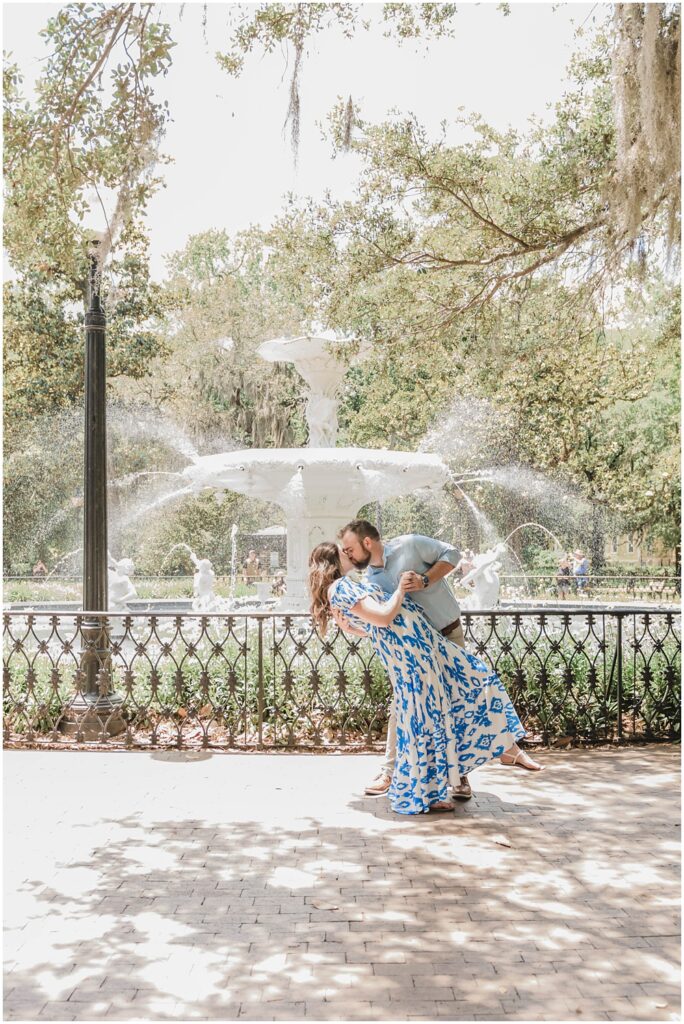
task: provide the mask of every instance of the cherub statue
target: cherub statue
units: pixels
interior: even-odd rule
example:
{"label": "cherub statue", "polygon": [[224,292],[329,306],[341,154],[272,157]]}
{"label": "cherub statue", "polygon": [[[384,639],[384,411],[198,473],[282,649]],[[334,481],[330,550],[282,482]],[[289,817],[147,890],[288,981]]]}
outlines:
{"label": "cherub statue", "polygon": [[137,599],[138,595],[130,579],[136,569],[131,558],[114,559],[108,551],[108,600],[109,610],[115,612],[129,612],[128,602]]}
{"label": "cherub statue", "polygon": [[211,561],[205,558],[199,559],[194,559],[197,570],[193,579],[193,599],[192,606],[194,611],[207,612],[218,610],[219,599],[214,593],[214,587],[216,578]]}
{"label": "cherub statue", "polygon": [[470,611],[495,608],[499,600],[500,582],[498,573],[502,567],[499,559],[505,554],[506,544],[500,543],[484,552],[472,556],[470,561],[474,567],[459,581],[461,586],[471,589],[472,594],[461,604]]}

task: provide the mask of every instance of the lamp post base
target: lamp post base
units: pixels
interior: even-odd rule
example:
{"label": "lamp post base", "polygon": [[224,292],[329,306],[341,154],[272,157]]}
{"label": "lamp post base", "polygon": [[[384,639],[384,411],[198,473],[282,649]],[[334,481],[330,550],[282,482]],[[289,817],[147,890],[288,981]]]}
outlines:
{"label": "lamp post base", "polygon": [[123,716],[123,698],[114,692],[103,697],[96,694],[77,693],[67,707],[59,724],[60,731],[68,737],[72,737],[79,741],[93,741],[102,740],[119,734],[126,729],[126,722]]}

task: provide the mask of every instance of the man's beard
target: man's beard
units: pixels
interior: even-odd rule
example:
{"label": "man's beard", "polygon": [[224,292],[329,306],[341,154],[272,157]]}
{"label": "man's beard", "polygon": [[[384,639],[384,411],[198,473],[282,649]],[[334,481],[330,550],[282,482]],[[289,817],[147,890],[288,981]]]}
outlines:
{"label": "man's beard", "polygon": [[356,569],[365,569],[369,565],[371,558],[371,554],[367,553],[364,559],[362,560],[357,559],[350,556],[350,560]]}

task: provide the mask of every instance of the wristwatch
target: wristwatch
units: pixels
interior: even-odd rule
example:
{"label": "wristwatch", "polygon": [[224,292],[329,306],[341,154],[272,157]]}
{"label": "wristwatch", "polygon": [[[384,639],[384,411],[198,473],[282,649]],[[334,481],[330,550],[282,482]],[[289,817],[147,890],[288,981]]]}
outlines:
{"label": "wristwatch", "polygon": [[421,574],[421,578],[423,583],[423,588],[425,589],[430,585],[430,581],[428,576],[425,574]]}

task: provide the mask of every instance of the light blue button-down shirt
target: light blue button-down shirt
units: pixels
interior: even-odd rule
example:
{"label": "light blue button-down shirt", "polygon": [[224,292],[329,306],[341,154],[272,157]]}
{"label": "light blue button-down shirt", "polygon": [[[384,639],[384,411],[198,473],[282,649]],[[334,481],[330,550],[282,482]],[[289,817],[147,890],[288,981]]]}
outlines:
{"label": "light blue button-down shirt", "polygon": [[[403,535],[384,543],[384,564],[380,566],[369,565],[366,570],[368,580],[390,594],[397,588],[401,573],[411,570],[423,574],[438,561],[450,562],[455,568],[462,555],[455,547],[442,541],[420,535]],[[434,627],[440,630],[460,618],[460,609],[446,576],[423,590],[410,593],[410,597],[422,607]]]}

